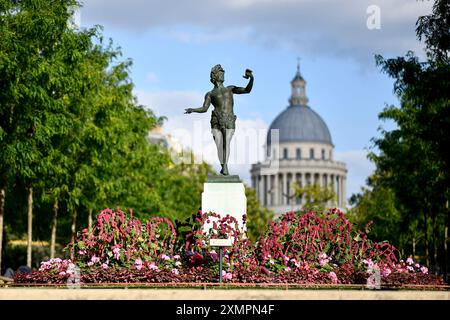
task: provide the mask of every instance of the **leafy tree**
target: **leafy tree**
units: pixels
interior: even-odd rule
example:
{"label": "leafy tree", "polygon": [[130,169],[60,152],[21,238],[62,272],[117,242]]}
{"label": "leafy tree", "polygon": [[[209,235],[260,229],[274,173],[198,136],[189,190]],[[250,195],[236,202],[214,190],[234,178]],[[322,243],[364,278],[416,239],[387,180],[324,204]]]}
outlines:
{"label": "leafy tree", "polygon": [[294,192],[296,197],[304,200],[303,206],[302,204],[303,209],[312,209],[322,212],[327,209],[330,203],[336,202],[336,193],[334,192],[332,187],[323,187],[318,184],[313,184],[302,187],[296,182],[294,185]]}
{"label": "leafy tree", "polygon": [[261,206],[257,197],[255,188],[246,187],[245,192],[247,200],[247,235],[250,240],[254,242],[264,235],[270,222],[274,217],[274,212],[268,209]]}
{"label": "leafy tree", "polygon": [[[410,51],[406,56],[388,59],[376,55],[377,64],[391,77],[395,79],[394,90],[400,100],[400,107],[387,106],[379,116],[383,120],[387,119],[392,120],[397,124],[397,128],[391,131],[381,131],[381,138],[374,139],[374,145],[380,152],[369,155],[377,166],[376,175],[382,180],[381,184],[393,191],[397,204],[397,210],[402,213],[402,222],[411,227],[415,225],[422,229],[424,240],[424,254],[428,263],[431,261],[436,271],[448,269],[448,228],[449,216],[448,203],[450,195],[449,158],[447,149],[450,142],[450,66],[449,62],[450,36],[450,4],[443,0],[438,0],[434,2],[432,14],[419,18],[416,25],[416,33],[419,39],[425,41],[427,57],[427,61],[422,62]],[[443,247],[445,259],[440,259],[438,253]],[[395,236],[395,229],[390,231]]]}
{"label": "leafy tree", "polygon": [[348,213],[348,218],[362,230],[368,222],[373,221],[370,234],[375,241],[381,241],[390,240],[395,241],[390,243],[399,248],[403,248],[406,243],[401,241],[401,237],[392,237],[393,234],[398,235],[407,236],[409,232],[405,227],[404,221],[402,221],[402,212],[398,209],[397,200],[394,192],[388,187],[381,184],[382,180],[375,173],[368,178],[368,186],[362,188],[361,193],[352,195],[349,201],[350,205],[354,206]]}
{"label": "leafy tree", "polygon": [[[32,220],[33,186],[41,175],[45,174],[50,164],[45,160],[52,149],[52,138],[65,131],[66,123],[64,99],[58,90],[65,87],[67,74],[64,67],[71,63],[61,60],[62,55],[67,55],[64,36],[70,14],[68,8],[76,4],[75,0],[43,1],[11,1],[1,0],[0,5],[0,25],[2,37],[0,48],[0,94],[1,132],[2,154],[0,159],[2,179],[1,194],[5,194],[5,181],[10,177],[20,177],[25,183],[28,194],[28,237],[27,264],[31,265]],[[0,208],[0,214],[3,215],[4,208]]]}

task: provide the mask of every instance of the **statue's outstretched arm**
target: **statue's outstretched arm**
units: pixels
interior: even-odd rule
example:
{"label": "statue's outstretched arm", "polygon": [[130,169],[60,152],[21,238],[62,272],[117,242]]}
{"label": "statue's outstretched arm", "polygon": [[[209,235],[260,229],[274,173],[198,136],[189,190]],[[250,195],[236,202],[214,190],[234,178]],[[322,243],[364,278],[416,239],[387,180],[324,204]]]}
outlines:
{"label": "statue's outstretched arm", "polygon": [[211,103],[211,99],[209,91],[205,96],[205,99],[202,107],[200,108],[189,108],[185,109],[185,113],[188,114],[193,113],[191,112],[203,113],[207,111]]}
{"label": "statue's outstretched arm", "polygon": [[243,77],[250,80],[249,81],[249,82],[245,88],[241,87],[232,86],[232,92],[235,94],[243,94],[250,93],[252,89],[253,85],[254,78],[251,70],[250,69],[246,69],[245,74]]}

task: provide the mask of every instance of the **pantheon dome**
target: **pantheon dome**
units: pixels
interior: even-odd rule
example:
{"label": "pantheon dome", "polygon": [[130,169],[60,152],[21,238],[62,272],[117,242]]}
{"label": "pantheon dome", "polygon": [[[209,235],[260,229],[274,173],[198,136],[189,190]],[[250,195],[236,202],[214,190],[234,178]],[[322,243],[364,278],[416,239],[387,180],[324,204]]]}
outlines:
{"label": "pantheon dome", "polygon": [[294,183],[304,186],[318,183],[322,187],[333,188],[336,194],[336,199],[329,206],[344,208],[345,204],[346,175],[347,171],[345,163],[333,161],[333,151],[334,147],[329,129],[322,117],[308,105],[308,99],[306,95],[306,82],[299,71],[301,67],[297,66],[297,71],[291,83],[292,91],[288,106],[274,119],[269,128],[266,141],[266,160],[253,164],[251,169],[252,187],[256,188],[257,195],[262,205],[278,214],[282,214],[289,211],[302,209],[302,199],[294,196]]}

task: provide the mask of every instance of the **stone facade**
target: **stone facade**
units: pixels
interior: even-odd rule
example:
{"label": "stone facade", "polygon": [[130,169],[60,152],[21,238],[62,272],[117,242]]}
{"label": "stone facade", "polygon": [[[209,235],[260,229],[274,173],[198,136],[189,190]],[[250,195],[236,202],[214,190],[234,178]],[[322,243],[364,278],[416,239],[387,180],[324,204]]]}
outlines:
{"label": "stone facade", "polygon": [[[346,177],[347,171],[345,163],[333,161],[333,152],[334,146],[331,140],[331,136],[325,123],[310,107],[306,105],[308,101],[305,91],[306,82],[301,75],[298,67],[296,75],[291,83],[292,89],[292,94],[289,100],[290,104],[274,121],[269,129],[266,147],[267,156],[265,160],[252,165],[251,171],[252,187],[256,189],[258,199],[262,205],[278,214],[282,214],[289,211],[301,209],[303,200],[294,196],[294,182],[302,186],[316,184],[333,188],[337,196],[336,201],[328,205],[344,209],[346,205]],[[278,130],[279,141],[271,141],[271,130]]]}

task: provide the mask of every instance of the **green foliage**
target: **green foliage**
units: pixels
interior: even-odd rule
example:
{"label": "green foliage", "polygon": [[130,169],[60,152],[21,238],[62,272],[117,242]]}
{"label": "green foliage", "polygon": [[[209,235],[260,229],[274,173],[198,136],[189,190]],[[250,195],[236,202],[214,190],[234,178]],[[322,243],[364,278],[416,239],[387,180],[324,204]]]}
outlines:
{"label": "green foliage", "polygon": [[263,236],[267,227],[274,217],[274,213],[268,209],[261,206],[257,198],[255,189],[246,187],[245,192],[247,200],[247,235],[250,240],[255,242],[262,236]]}
{"label": "green foliage", "polygon": [[334,192],[332,187],[322,187],[318,184],[313,184],[302,187],[297,183],[294,184],[295,196],[304,200],[303,209],[310,210],[315,210],[318,212],[324,212],[330,204],[332,202],[336,203],[336,193]]}
{"label": "green foliage", "polygon": [[[399,210],[395,194],[391,189],[380,184],[380,178],[373,174],[368,180],[369,186],[362,188],[361,193],[352,195],[350,199],[350,205],[354,206],[347,214],[348,218],[360,228],[363,228],[369,221],[373,221],[370,234],[375,241],[382,241],[389,240],[395,247],[404,248],[410,243],[409,241],[410,230],[408,230],[402,220],[402,216],[403,212]],[[396,237],[392,237],[395,233]]]}
{"label": "green foliage", "polygon": [[[408,52],[406,56],[388,59],[376,55],[377,65],[395,80],[394,91],[400,100],[400,106],[387,106],[379,115],[380,120],[393,120],[397,126],[393,131],[381,130],[381,137],[372,139],[376,150],[369,155],[377,167],[370,183],[371,191],[363,190],[361,194],[354,197],[353,201],[356,206],[353,211],[357,220],[378,219],[380,228],[377,236],[384,237],[395,243],[408,243],[407,253],[421,255],[427,262],[431,259],[433,269],[438,272],[448,268],[448,235],[444,232],[448,229],[449,215],[448,204],[450,196],[450,157],[447,149],[450,142],[450,32],[448,27],[450,19],[450,6],[448,1],[438,0],[434,3],[432,14],[418,18],[416,32],[419,39],[426,43],[427,62],[420,62],[413,52]],[[376,211],[380,215],[375,217]]]}
{"label": "green foliage", "polygon": [[111,42],[104,44],[100,27],[79,30],[68,23],[79,1],[73,0],[30,0],[16,1],[0,0],[0,187],[6,187],[5,228],[13,233],[9,238],[22,238],[25,233],[26,218],[24,190],[32,184],[34,192],[34,208],[38,211],[33,229],[35,239],[48,239],[50,235],[51,205],[56,199],[60,205],[58,227],[59,241],[67,243],[71,221],[70,213],[76,210],[79,219],[86,219],[88,210],[96,212],[106,207],[135,208],[144,220],[149,220],[149,214],[183,219],[198,211],[203,181],[212,170],[207,164],[193,165],[174,164],[168,150],[149,142],[148,133],[156,124],[161,125],[165,118],[156,116],[149,108],[139,105],[132,93],[133,85],[129,75],[131,60],[120,61],[121,52]]}

